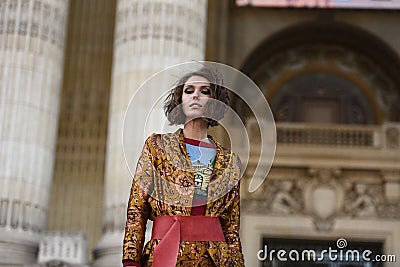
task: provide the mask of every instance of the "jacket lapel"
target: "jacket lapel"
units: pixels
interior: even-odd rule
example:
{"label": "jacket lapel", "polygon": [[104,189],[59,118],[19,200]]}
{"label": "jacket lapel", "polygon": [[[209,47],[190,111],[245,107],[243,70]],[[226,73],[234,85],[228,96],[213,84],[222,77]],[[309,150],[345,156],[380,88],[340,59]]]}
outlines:
{"label": "jacket lapel", "polygon": [[209,137],[216,146],[216,157],[214,165],[213,171],[210,178],[210,182],[213,182],[221,176],[224,172],[228,165],[230,161],[231,155],[231,153],[226,151],[219,142],[215,140],[215,138],[210,135],[207,136]]}

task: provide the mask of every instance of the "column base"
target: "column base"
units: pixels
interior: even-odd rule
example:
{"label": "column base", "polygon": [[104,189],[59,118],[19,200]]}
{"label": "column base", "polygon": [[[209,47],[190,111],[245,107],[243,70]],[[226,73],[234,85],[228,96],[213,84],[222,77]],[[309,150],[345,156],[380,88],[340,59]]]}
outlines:
{"label": "column base", "polygon": [[38,244],[39,236],[35,234],[25,232],[17,230],[6,229],[2,228],[4,229],[0,229],[0,266],[21,266],[29,264],[33,264],[36,260],[38,251]]}
{"label": "column base", "polygon": [[94,256],[94,261],[92,265],[94,267],[103,267],[118,266],[122,266],[122,253],[123,233],[121,230],[120,232],[106,233],[103,236],[101,240],[98,244],[93,250]]}

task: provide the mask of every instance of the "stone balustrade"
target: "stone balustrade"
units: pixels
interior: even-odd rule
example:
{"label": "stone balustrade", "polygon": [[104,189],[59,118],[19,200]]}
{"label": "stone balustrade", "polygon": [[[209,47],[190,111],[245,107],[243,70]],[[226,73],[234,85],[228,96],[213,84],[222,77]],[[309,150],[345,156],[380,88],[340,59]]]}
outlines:
{"label": "stone balustrade", "polygon": [[[396,123],[387,122],[380,125],[369,125],[319,124],[297,123],[276,123],[277,139],[278,145],[322,146],[364,148],[379,149],[387,149],[391,150],[400,149],[400,124]],[[248,120],[246,127],[249,133],[249,138],[257,144],[260,139],[256,120]]]}
{"label": "stone balustrade", "polygon": [[380,127],[376,126],[365,126],[343,125],[320,125],[306,124],[279,123],[277,126],[277,140],[279,144],[290,144],[313,145],[342,146],[357,147],[373,147],[371,148],[379,147],[381,144],[379,136],[380,134]]}
{"label": "stone balustrade", "polygon": [[39,246],[38,260],[37,261],[40,265],[46,264],[46,266],[50,264],[54,264],[57,262],[58,266],[67,266],[71,265],[76,266],[86,266],[87,260],[87,242],[86,238],[83,233],[79,232],[71,232],[53,231],[43,233]]}

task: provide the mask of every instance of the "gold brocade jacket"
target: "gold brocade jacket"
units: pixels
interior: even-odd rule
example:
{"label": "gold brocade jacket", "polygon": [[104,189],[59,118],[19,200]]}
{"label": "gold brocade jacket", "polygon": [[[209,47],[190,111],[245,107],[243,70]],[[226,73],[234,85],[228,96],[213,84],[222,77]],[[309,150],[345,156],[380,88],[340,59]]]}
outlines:
{"label": "gold brocade jacket", "polygon": [[[123,260],[127,260],[141,263],[141,266],[152,266],[154,249],[160,240],[150,240],[143,249],[147,219],[153,220],[155,217],[164,215],[171,216],[175,215],[190,216],[192,203],[194,183],[194,174],[189,156],[186,151],[186,146],[182,129],[178,129],[175,133],[161,134],[153,134],[148,137],[138,161],[132,185],[128,206],[123,248]],[[226,242],[214,241],[181,241],[177,262],[177,266],[228,266],[237,267],[244,266],[244,262],[239,234],[240,206],[239,184],[240,176],[240,161],[237,156],[221,146],[212,136],[208,136],[214,143],[216,147],[216,157],[208,191],[208,203],[206,207],[206,216],[214,216],[219,217]]]}

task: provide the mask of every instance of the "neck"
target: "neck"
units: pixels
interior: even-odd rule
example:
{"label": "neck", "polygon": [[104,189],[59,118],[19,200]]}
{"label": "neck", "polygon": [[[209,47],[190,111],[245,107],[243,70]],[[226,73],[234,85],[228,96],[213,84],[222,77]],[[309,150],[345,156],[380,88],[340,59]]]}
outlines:
{"label": "neck", "polygon": [[190,121],[186,123],[183,129],[183,131],[185,138],[188,138],[198,140],[203,140],[207,138],[207,121],[206,121],[202,119],[196,119]]}

